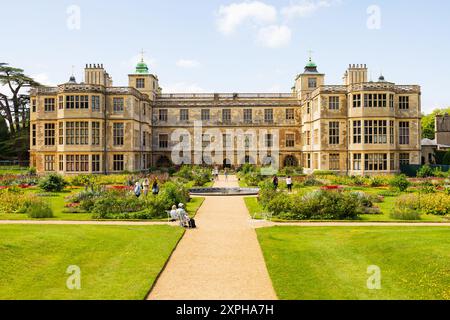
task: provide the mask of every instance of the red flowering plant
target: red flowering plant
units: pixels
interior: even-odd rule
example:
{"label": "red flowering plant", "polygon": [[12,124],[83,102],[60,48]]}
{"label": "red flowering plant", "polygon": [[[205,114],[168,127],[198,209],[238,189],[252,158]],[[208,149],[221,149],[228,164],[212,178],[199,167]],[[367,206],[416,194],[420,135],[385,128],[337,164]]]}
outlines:
{"label": "red flowering plant", "polygon": [[326,186],[323,186],[322,185],[321,190],[328,191],[337,191],[345,189],[342,187],[344,186],[334,185],[330,185]]}

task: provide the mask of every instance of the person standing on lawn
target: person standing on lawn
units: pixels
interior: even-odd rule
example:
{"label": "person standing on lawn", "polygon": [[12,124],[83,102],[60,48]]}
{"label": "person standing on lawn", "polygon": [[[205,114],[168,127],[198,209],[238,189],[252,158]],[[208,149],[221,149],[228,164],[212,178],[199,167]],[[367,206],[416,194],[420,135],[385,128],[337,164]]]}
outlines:
{"label": "person standing on lawn", "polygon": [[154,195],[158,195],[159,193],[159,187],[157,179],[155,177],[155,179],[152,185],[152,194]]}
{"label": "person standing on lawn", "polygon": [[142,190],[140,182],[139,181],[135,183],[135,185],[134,192],[136,197],[139,198],[141,194],[141,190]]}
{"label": "person standing on lawn", "polygon": [[286,178],[286,182],[287,188],[289,193],[293,192],[292,191],[293,182],[291,176],[289,176]]}
{"label": "person standing on lawn", "polygon": [[275,174],[273,177],[272,183],[273,182],[274,189],[276,190],[278,189],[279,181],[277,176]]}
{"label": "person standing on lawn", "polygon": [[148,195],[149,187],[150,187],[149,183],[149,179],[147,178],[145,178],[143,184],[143,188],[144,196],[147,196]]}

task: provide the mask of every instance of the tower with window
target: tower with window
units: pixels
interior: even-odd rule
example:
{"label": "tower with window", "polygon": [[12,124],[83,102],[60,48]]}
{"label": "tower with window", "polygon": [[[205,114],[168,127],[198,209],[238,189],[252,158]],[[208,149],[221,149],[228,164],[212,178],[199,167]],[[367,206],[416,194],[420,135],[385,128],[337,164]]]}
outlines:
{"label": "tower with window", "polygon": [[150,73],[148,66],[145,62],[143,52],[140,62],[136,66],[134,74],[129,74],[129,87],[135,88],[142,93],[147,94],[152,101],[156,100],[156,96],[160,91],[158,80],[157,76]]}
{"label": "tower with window", "polygon": [[296,79],[295,86],[295,91],[297,95],[300,100],[305,100],[309,94],[324,84],[325,78],[325,74],[320,73],[317,66],[315,62],[314,63],[311,56],[308,62],[305,67],[304,72],[298,75]]}

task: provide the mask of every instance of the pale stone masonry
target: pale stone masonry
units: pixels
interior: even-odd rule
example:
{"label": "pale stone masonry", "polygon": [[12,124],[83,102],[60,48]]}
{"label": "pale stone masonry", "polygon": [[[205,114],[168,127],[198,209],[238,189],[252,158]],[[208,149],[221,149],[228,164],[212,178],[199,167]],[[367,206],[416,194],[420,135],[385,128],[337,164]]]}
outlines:
{"label": "pale stone masonry", "polygon": [[[201,122],[200,142],[205,149],[211,142],[210,129],[222,134],[224,154],[217,165],[236,165],[244,163],[268,164],[274,161],[271,154],[263,154],[259,147],[262,140],[266,147],[279,146],[279,166],[303,166],[307,172],[327,170],[350,174],[377,174],[398,172],[401,164],[421,164],[420,128],[421,114],[420,87],[413,85],[404,86],[388,82],[381,76],[377,82],[368,81],[366,65],[350,65],[344,76],[344,85],[325,85],[325,76],[310,59],[303,73],[298,75],[291,93],[273,94],[162,94],[156,75],[149,74],[147,65],[142,61],[137,65],[135,73],[129,75],[129,87],[114,87],[111,78],[101,65],[85,65],[85,83],[77,83],[73,76],[68,83],[53,87],[40,87],[31,91],[31,163],[39,173],[58,172],[66,174],[85,173],[105,173],[146,170],[153,166],[171,165],[173,148],[188,135],[193,146],[197,125]],[[258,143],[249,141],[250,132],[256,134]],[[244,137],[246,142],[241,144],[236,141]],[[175,131],[182,134],[174,138]],[[197,156],[192,152],[191,159]]]}

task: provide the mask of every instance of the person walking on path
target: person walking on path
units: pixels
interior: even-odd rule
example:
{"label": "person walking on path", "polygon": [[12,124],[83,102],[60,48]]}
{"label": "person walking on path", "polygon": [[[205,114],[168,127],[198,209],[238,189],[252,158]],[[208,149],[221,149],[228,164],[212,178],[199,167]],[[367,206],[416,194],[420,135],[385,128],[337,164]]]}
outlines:
{"label": "person walking on path", "polygon": [[278,189],[279,181],[277,176],[275,175],[274,174],[272,182],[275,190],[276,190]]}
{"label": "person walking on path", "polygon": [[290,193],[292,192],[292,188],[293,184],[291,176],[288,176],[286,179],[286,183],[289,194]]}
{"label": "person walking on path", "polygon": [[147,197],[149,190],[150,185],[149,183],[149,179],[147,178],[145,178],[143,184],[143,188],[144,196]]}
{"label": "person walking on path", "polygon": [[219,179],[219,170],[217,166],[214,168],[214,177],[217,182]]}
{"label": "person walking on path", "polygon": [[227,168],[224,169],[225,181],[228,181],[228,172]]}

